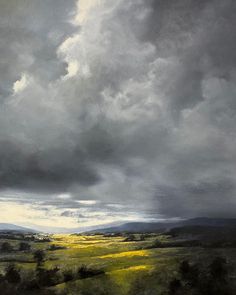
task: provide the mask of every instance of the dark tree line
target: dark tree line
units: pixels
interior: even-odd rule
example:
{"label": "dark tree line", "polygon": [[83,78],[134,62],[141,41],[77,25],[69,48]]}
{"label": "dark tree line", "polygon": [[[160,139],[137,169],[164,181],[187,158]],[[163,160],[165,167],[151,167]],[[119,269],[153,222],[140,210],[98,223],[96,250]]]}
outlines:
{"label": "dark tree line", "polygon": [[30,251],[31,249],[31,245],[28,243],[24,242],[20,242],[17,249],[16,249],[8,242],[3,242],[0,247],[1,252],[6,253],[12,252],[15,251]]}
{"label": "dark tree line", "polygon": [[205,295],[232,295],[236,294],[236,290],[235,290],[229,275],[229,267],[225,258],[221,257],[216,257],[212,262],[205,266],[200,265],[196,264],[190,264],[189,260],[185,260],[180,264],[179,271],[179,277],[174,278],[169,284],[169,295],[182,295],[186,294]]}
{"label": "dark tree line", "polygon": [[[58,266],[47,270],[44,266],[44,262],[46,259],[46,253],[42,250],[38,250],[33,253],[33,255],[36,265],[35,270],[30,273],[30,276],[25,277],[24,273],[13,264],[9,264],[5,269],[4,274],[0,274],[0,295],[17,295],[34,294],[34,293],[46,295],[50,294],[54,295],[55,292],[47,291],[47,287],[51,287],[61,283],[67,282],[79,279],[84,279],[90,277],[104,274],[104,270],[89,268],[85,265],[80,265],[77,269],[73,270],[68,269],[66,270],[61,270]],[[21,245],[22,248],[25,249],[25,245]]]}

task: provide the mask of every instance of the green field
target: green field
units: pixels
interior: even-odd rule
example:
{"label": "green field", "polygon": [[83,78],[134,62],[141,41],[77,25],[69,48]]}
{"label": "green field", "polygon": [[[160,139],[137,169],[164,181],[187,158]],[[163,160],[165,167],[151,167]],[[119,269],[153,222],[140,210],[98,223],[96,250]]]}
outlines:
{"label": "green field", "polygon": [[[45,250],[46,256],[42,266],[46,269],[51,269],[59,266],[61,272],[68,271],[76,272],[77,269],[83,265],[89,268],[105,271],[99,275],[82,279],[75,279],[64,283],[58,284],[49,288],[59,293],[64,291],[64,294],[116,294],[120,295],[137,294],[144,294],[146,293],[137,293],[141,290],[152,290],[152,293],[147,294],[165,294],[169,282],[173,277],[177,275],[178,266],[181,260],[185,259],[205,261],[207,256],[208,261],[212,256],[223,255],[235,263],[236,249],[203,249],[198,247],[192,248],[149,248],[157,238],[165,242],[168,237],[164,236],[147,235],[144,241],[135,241],[125,242],[123,237],[106,237],[102,235],[64,235],[60,234],[50,236],[51,242],[30,242],[32,250],[23,252],[15,251],[11,253],[1,253],[0,258],[0,270],[2,271],[10,262],[14,262],[25,276],[30,276],[36,268],[36,263],[32,254],[38,249]],[[19,241],[15,240],[7,240],[13,247],[17,248]],[[60,246],[62,248],[54,251],[49,250],[50,245]]]}

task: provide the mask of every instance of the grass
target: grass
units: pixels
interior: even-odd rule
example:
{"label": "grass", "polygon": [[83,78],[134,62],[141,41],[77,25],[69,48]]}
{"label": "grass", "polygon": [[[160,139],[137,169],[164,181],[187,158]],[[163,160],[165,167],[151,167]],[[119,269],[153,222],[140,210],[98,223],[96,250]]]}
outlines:
{"label": "grass", "polygon": [[[89,267],[105,270],[105,275],[100,275],[96,277],[60,284],[52,288],[59,291],[66,290],[67,294],[98,294],[111,294],[126,295],[131,293],[133,286],[145,283],[155,285],[156,291],[155,295],[163,291],[171,277],[176,274],[179,261],[184,258],[204,259],[204,255],[209,256],[218,251],[224,251],[224,255],[231,257],[236,257],[236,249],[225,250],[219,249],[218,250],[210,249],[211,253],[207,253],[207,251],[200,248],[147,248],[153,243],[157,236],[150,236],[143,241],[124,242],[124,237],[105,237],[101,235],[88,236],[76,235],[58,235],[51,235],[52,241],[43,243],[35,242],[31,242],[32,249],[31,252],[15,252],[7,254],[0,253],[0,271],[5,268],[8,263],[12,261],[19,267],[25,271],[35,269],[36,265],[33,258],[33,252],[38,249],[43,249],[46,253],[46,260],[44,263],[44,267],[49,269],[57,266],[63,270],[74,270],[83,264]],[[48,250],[51,244],[65,248],[53,251]],[[17,247],[17,241],[10,241],[13,246]],[[160,240],[165,241],[166,237],[159,236]],[[73,293],[72,290],[80,290],[80,293]],[[90,293],[83,293],[83,290],[90,290]],[[112,293],[109,293],[110,288],[112,288]]]}

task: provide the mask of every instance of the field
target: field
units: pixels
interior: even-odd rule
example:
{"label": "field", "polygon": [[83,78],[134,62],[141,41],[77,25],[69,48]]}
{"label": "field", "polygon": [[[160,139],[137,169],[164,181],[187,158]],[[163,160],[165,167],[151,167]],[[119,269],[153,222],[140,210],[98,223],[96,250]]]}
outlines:
{"label": "field", "polygon": [[[37,266],[33,253],[38,250],[43,250],[46,255],[41,266],[46,269],[55,269],[57,266],[61,273],[76,273],[79,267],[84,266],[95,271],[95,275],[81,278],[75,278],[62,283],[60,282],[47,288],[59,294],[106,294],[117,295],[140,294],[166,294],[169,283],[173,277],[178,276],[178,270],[179,264],[182,260],[187,259],[191,261],[200,261],[204,263],[216,256],[223,255],[235,265],[236,249],[232,248],[228,249],[205,249],[198,247],[181,247],[153,248],[152,245],[157,239],[163,243],[168,242],[169,237],[160,235],[151,234],[142,239],[140,235],[136,235],[134,241],[125,241],[124,236],[84,235],[67,235],[60,234],[49,236],[50,240],[45,239],[41,240],[29,241],[31,248],[29,251],[15,251],[8,253],[1,252],[0,257],[0,271],[3,271],[10,263],[14,263],[21,272],[26,277],[32,276]],[[2,239],[1,242],[7,241],[16,250],[20,241],[17,239]]]}

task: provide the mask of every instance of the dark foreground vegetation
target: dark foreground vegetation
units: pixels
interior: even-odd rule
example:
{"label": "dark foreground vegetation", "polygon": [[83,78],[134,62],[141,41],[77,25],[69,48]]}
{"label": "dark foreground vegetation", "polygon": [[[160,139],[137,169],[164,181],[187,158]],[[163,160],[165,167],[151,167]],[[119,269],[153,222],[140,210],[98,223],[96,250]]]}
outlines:
{"label": "dark foreground vegetation", "polygon": [[[166,290],[161,293],[153,291],[157,286],[146,284],[145,277],[134,281],[129,291],[128,295],[156,295],[160,294],[167,295],[236,295],[236,290],[235,279],[232,275],[232,265],[222,257],[216,257],[209,263],[203,264],[192,263],[188,260],[183,260],[179,265],[176,275],[171,278],[166,284]],[[49,288],[58,284],[76,280],[80,280],[100,275],[105,275],[104,271],[97,269],[90,269],[83,265],[79,267],[75,273],[71,270],[61,271],[58,267],[48,270],[38,264],[35,270],[30,274],[22,273],[20,269],[13,264],[9,264],[0,276],[0,294],[9,295],[37,294],[48,295],[57,295],[76,294],[78,293],[67,293],[66,289],[61,292],[57,292]],[[97,295],[120,294],[115,287],[111,284],[110,288],[102,291],[92,291],[87,290],[87,292],[78,294]]]}
{"label": "dark foreground vegetation", "polygon": [[231,275],[232,270],[230,265],[225,258],[221,257],[217,257],[209,264],[204,265],[194,264],[190,264],[188,260],[184,260],[180,265],[178,275],[170,281],[169,286],[169,295],[182,295],[186,294],[207,295],[231,295],[236,294],[236,291],[234,279]]}
{"label": "dark foreground vegetation", "polygon": [[198,264],[199,263],[192,263],[188,260],[184,260],[180,262],[176,274],[169,281],[164,292],[160,293],[152,290],[153,286],[149,286],[145,281],[145,276],[142,280],[141,276],[137,281],[135,281],[130,291],[129,295],[153,295],[157,294],[170,295],[236,295],[236,285],[235,279],[232,275],[233,271],[232,266],[225,258],[221,257],[215,257],[211,262]]}
{"label": "dark foreground vegetation", "polygon": [[35,294],[58,294],[54,291],[49,289],[48,287],[52,287],[66,282],[82,279],[84,279],[104,274],[104,270],[89,268],[85,265],[79,266],[75,271],[68,269],[63,271],[58,267],[47,269],[43,268],[43,262],[45,255],[43,251],[38,250],[35,254],[35,258],[37,263],[36,269],[30,272],[23,272],[21,269],[17,268],[15,264],[10,264],[5,268],[4,272],[0,276],[0,295],[12,295]]}

